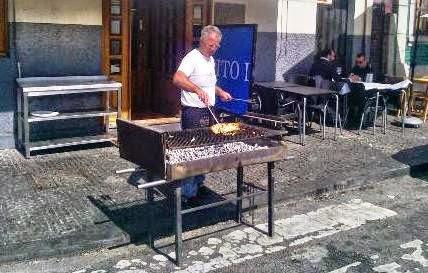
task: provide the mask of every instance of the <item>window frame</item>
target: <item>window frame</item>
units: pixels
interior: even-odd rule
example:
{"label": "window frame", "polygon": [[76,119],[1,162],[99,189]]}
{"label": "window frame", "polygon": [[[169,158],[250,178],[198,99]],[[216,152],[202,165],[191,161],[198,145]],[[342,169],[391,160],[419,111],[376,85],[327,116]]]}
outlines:
{"label": "window frame", "polygon": [[8,5],[7,0],[0,0],[0,8],[2,5],[5,9],[0,9],[0,56],[6,56],[8,52]]}

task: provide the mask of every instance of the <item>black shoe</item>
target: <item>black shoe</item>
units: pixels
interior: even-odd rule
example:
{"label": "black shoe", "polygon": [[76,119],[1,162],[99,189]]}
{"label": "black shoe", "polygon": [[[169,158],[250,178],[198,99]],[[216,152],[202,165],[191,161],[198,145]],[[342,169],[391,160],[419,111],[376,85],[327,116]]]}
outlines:
{"label": "black shoe", "polygon": [[208,187],[204,186],[200,186],[197,193],[197,196],[201,198],[209,196],[211,194],[211,190]]}

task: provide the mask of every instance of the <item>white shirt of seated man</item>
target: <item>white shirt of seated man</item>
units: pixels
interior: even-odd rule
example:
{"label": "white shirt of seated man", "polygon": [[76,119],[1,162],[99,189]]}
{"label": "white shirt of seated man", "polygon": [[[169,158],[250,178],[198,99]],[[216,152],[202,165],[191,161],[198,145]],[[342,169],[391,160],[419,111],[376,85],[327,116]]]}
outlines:
{"label": "white shirt of seated man", "polygon": [[[178,69],[176,70],[183,72],[188,78],[191,82],[202,89],[208,96],[208,100],[210,107],[215,105],[216,94],[215,90],[217,81],[217,78],[215,72],[215,62],[213,57],[211,56],[208,58],[203,55],[198,49],[194,49],[186,55],[183,59]],[[181,104],[185,106],[203,108],[207,107],[200,99],[196,93],[187,91],[182,89],[181,92]]]}

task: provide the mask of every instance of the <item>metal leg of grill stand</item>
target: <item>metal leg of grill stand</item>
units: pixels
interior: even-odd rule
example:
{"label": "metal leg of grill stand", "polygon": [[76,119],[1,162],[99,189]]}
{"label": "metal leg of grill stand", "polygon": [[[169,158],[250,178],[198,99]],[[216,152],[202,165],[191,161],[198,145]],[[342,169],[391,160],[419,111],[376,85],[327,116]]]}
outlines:
{"label": "metal leg of grill stand", "polygon": [[154,242],[155,240],[153,234],[153,228],[154,230],[153,223],[154,223],[153,218],[153,209],[154,195],[153,190],[152,188],[148,188],[147,190],[146,188],[147,199],[149,203],[149,227],[148,236],[149,244],[152,249],[154,249],[155,245]]}
{"label": "metal leg of grill stand", "polygon": [[176,261],[176,265],[180,267],[182,264],[182,227],[181,196],[181,188],[182,187],[178,186],[175,191],[176,210],[176,214],[175,221],[176,219],[175,228],[175,247]]}
{"label": "metal leg of grill stand", "polygon": [[274,210],[273,206],[274,198],[274,178],[272,173],[274,168],[274,162],[269,162],[268,165],[268,236],[272,237],[274,233]]}
{"label": "metal leg of grill stand", "polygon": [[[243,187],[243,167],[238,167],[237,170],[237,196],[238,198],[242,197]],[[239,223],[241,223],[242,205],[242,200],[237,200],[236,203],[236,221]]]}

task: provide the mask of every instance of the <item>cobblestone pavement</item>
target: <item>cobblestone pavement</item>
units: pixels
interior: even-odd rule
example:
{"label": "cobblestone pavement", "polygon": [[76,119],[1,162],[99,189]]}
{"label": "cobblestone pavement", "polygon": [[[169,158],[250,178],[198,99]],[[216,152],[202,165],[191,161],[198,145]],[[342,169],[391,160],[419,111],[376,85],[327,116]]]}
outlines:
{"label": "cobblestone pavement", "polygon": [[[231,221],[214,225],[185,233],[185,237],[191,239],[184,242],[184,264],[180,269],[167,259],[175,256],[173,246],[159,248],[157,253],[141,245],[130,245],[115,249],[87,252],[76,256],[14,263],[0,266],[0,273],[27,273],[31,272],[58,273],[149,273],[172,272],[180,273],[223,272],[239,273],[250,272],[342,273],[366,272],[405,273],[428,272],[428,234],[426,230],[428,201],[428,172],[426,177],[415,178],[407,176],[385,180],[370,187],[332,192],[317,198],[306,198],[296,202],[281,202],[275,205],[275,235],[271,238],[250,227],[243,225],[237,226]],[[266,230],[265,218],[267,213],[264,208],[255,211],[254,224],[259,229]],[[173,242],[171,236],[163,240],[162,244]],[[245,219],[250,222],[251,214],[244,214]]]}
{"label": "cobblestone pavement", "polygon": [[[145,192],[136,190],[131,184],[137,179],[145,179],[138,174],[117,175],[114,171],[135,166],[119,158],[117,147],[98,148],[52,154],[37,155],[26,161],[16,150],[0,151],[0,203],[0,262],[21,259],[66,253],[90,249],[129,243],[145,243],[147,226],[145,219],[148,209],[145,200]],[[418,129],[407,129],[404,137],[399,128],[389,124],[387,135],[378,132],[374,137],[369,130],[360,135],[345,130],[337,141],[333,141],[331,129],[327,133],[327,140],[322,140],[318,132],[307,137],[307,145],[303,147],[294,143],[297,137],[287,137],[290,155],[295,159],[278,163],[275,171],[277,200],[297,200],[305,197],[323,194],[327,191],[340,190],[345,188],[367,186],[374,182],[409,173],[409,166],[420,166],[428,163],[428,126]],[[233,191],[235,184],[235,171],[231,170],[207,175],[207,184],[213,191],[213,198]],[[208,225],[221,219],[227,219],[233,211],[233,207],[227,206],[222,210],[213,211],[214,218],[193,221],[198,215],[189,220],[188,228]],[[267,184],[264,166],[255,166],[244,171],[246,181],[257,181],[261,185]],[[171,215],[166,213],[164,217],[159,219],[159,224],[168,230]],[[165,199],[159,199],[160,210],[165,212],[171,207]],[[168,235],[168,231],[159,232]]]}

